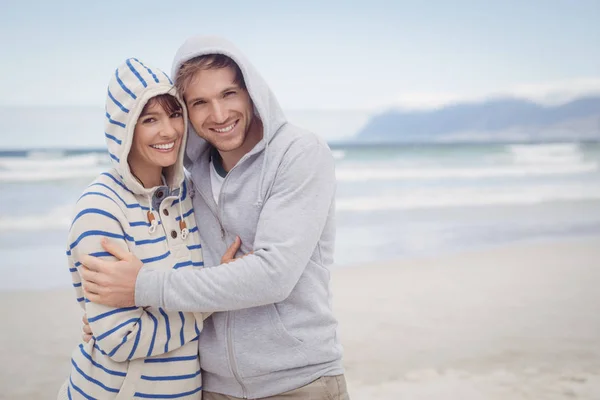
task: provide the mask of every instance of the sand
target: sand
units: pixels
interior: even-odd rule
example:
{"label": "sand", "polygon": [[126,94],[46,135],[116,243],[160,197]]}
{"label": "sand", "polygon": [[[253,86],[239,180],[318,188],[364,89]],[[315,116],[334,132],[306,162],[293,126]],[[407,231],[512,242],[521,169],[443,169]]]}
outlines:
{"label": "sand", "polygon": [[[346,375],[352,399],[484,399],[600,399],[600,237],[548,243],[527,243],[443,257],[335,269],[332,274],[335,310],[340,321],[340,335],[345,348]],[[74,302],[71,288],[51,291],[0,292],[0,356],[2,360],[0,380],[0,399],[54,399],[56,391],[69,372],[69,356],[79,337],[81,311]]]}

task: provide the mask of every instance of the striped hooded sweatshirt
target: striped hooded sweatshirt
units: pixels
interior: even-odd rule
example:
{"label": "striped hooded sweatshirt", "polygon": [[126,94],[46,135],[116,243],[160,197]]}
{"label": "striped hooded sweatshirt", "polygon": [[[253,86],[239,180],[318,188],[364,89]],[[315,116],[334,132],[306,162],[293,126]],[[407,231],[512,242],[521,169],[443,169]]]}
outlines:
{"label": "striped hooded sweatshirt", "polygon": [[[113,168],[99,176],[84,192],[77,202],[68,238],[67,255],[78,302],[85,311],[94,335],[90,343],[80,343],[72,354],[72,367],[67,389],[67,399],[128,399],[139,398],[200,399],[202,386],[198,353],[198,340],[203,324],[203,315],[189,312],[167,311],[160,307],[130,307],[117,309],[90,302],[85,298],[78,269],[82,255],[88,254],[108,260],[115,259],[101,247],[101,238],[109,238],[143,261],[145,269],[181,271],[203,267],[202,251],[188,187],[184,180],[183,155],[187,137],[184,133],[177,163],[165,169],[163,181],[166,185],[148,189],[144,188],[130,171],[127,160],[138,118],[148,100],[158,95],[168,93],[177,97],[169,76],[133,58],[128,60],[116,70],[109,84],[106,105],[105,135]],[[182,102],[182,110],[187,125],[187,115]]]}

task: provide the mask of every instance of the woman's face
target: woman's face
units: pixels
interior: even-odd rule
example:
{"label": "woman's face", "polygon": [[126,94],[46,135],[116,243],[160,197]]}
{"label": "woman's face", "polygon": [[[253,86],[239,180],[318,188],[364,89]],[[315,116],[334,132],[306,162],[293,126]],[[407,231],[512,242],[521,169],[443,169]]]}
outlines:
{"label": "woman's face", "polygon": [[165,111],[158,101],[152,101],[148,105],[138,119],[134,132],[133,140],[128,159],[131,168],[135,170],[150,169],[160,167],[161,169],[172,165],[177,162],[179,150],[184,133],[184,122],[182,112],[179,110],[169,114]]}

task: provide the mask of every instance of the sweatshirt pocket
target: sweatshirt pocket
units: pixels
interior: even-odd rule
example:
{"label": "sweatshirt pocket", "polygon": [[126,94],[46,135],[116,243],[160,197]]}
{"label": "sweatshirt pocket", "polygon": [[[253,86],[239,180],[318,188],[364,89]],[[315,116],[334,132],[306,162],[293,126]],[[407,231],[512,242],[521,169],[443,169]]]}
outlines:
{"label": "sweatshirt pocket", "polygon": [[279,335],[282,341],[287,345],[291,347],[296,347],[305,345],[304,343],[294,336],[287,330],[280,317],[279,312],[275,304],[268,305],[271,309],[269,314],[273,328]]}
{"label": "sweatshirt pocket", "polygon": [[235,344],[235,356],[240,375],[245,378],[256,377],[279,371],[305,366],[309,364],[304,349],[304,344],[287,331],[280,318],[275,305],[269,305],[236,311],[233,332]]}

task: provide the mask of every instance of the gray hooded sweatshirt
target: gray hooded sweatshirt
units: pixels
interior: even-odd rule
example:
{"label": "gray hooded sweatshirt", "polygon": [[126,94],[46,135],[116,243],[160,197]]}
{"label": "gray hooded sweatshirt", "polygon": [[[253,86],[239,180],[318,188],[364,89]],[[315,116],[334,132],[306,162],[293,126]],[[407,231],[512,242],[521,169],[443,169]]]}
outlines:
{"label": "gray hooded sweatshirt", "polygon": [[[267,397],[301,387],[321,377],[342,374],[342,348],[337,336],[337,322],[332,313],[329,268],[333,260],[334,241],[335,183],[334,161],[328,145],[318,137],[287,122],[278,102],[263,79],[238,49],[225,40],[212,37],[194,37],[185,42],[176,54],[172,72],[174,77],[183,62],[200,55],[217,53],[227,55],[239,65],[255,110],[264,127],[263,139],[232,168],[224,179],[217,206],[212,195],[210,175],[212,146],[198,136],[190,124],[186,153],[186,167],[190,173],[194,188],[193,204],[204,252],[204,262],[209,268],[174,272],[142,269],[136,282],[136,305],[161,307],[170,311],[215,312],[205,323],[199,342],[204,390],[245,398]],[[254,253],[228,264],[220,265],[220,258],[238,234],[242,241],[241,253]]]}

